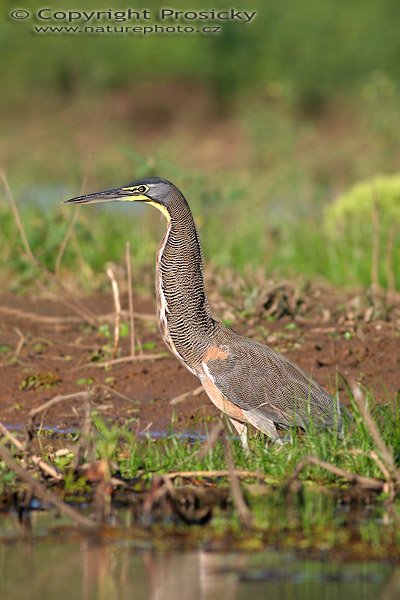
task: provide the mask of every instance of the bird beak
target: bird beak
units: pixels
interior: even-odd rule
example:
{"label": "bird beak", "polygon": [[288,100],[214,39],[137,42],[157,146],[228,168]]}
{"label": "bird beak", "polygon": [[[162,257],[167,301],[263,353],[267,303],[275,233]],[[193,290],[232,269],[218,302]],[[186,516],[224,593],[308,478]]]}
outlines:
{"label": "bird beak", "polygon": [[81,204],[100,203],[121,201],[125,202],[130,201],[149,201],[150,199],[145,194],[138,195],[137,193],[133,195],[131,188],[118,188],[89,194],[69,199],[63,202],[63,204]]}

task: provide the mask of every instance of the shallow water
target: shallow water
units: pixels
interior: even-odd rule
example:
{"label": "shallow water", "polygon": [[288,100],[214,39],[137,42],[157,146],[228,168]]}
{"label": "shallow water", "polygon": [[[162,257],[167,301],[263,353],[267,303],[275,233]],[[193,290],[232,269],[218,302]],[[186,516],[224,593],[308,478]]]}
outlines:
{"label": "shallow water", "polygon": [[[205,440],[207,436],[195,430],[176,432],[172,433],[166,430],[150,430],[148,431],[140,431],[136,434],[141,438],[166,439],[172,435],[175,438],[192,442]],[[41,425],[35,430],[39,432],[44,432],[51,437],[65,436],[70,434],[75,435],[80,433],[80,428],[76,426],[74,427],[63,428],[51,425],[49,426]],[[5,423],[4,426],[13,433],[24,432],[27,426],[23,424],[11,424]],[[239,436],[231,436],[235,439],[239,439]]]}
{"label": "shallow water", "polygon": [[[16,515],[5,514],[0,516],[0,598],[39,600],[53,599],[118,600],[130,599],[151,600],[241,600],[248,599],[311,600],[374,599],[391,600],[400,597],[400,569],[383,563],[371,562],[344,563],[332,561],[302,560],[288,553],[265,552],[249,553],[232,552],[225,553],[203,550],[181,552],[153,549],[149,543],[133,539],[115,539],[107,541],[74,535],[59,528],[57,534],[47,535],[50,521],[54,526],[54,517],[45,512],[33,512],[29,531],[19,524]],[[59,527],[64,524],[60,518]]]}

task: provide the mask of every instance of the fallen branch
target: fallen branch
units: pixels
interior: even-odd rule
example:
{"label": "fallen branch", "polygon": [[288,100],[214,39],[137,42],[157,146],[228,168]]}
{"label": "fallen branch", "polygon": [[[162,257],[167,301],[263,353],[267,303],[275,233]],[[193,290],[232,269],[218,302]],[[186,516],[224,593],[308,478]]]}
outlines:
{"label": "fallen branch", "polygon": [[88,457],[91,462],[95,459],[92,444],[91,434],[92,430],[92,421],[91,417],[92,407],[92,396],[88,391],[84,400],[84,414],[80,429],[80,434],[78,443],[71,466],[72,470],[75,472],[78,468],[81,458],[86,451],[89,456],[91,450],[93,455]]}
{"label": "fallen branch", "polygon": [[90,392],[85,391],[64,395],[60,395],[56,396],[42,404],[38,407],[31,410],[28,415],[28,419],[25,425],[26,436],[25,449],[29,448],[30,443],[33,438],[34,432],[34,426],[35,420],[39,414],[46,412],[49,409],[63,402],[73,400],[81,399],[86,402],[90,396]]}
{"label": "fallen branch", "polygon": [[350,382],[350,386],[353,394],[354,399],[361,414],[364,420],[368,430],[386,466],[393,476],[393,475],[398,479],[400,474],[396,468],[392,451],[385,443],[377,426],[370,414],[367,408],[364,395],[361,390],[360,386],[354,382]]}
{"label": "fallen branch", "polygon": [[[225,477],[229,477],[231,471],[227,470],[195,470],[193,471],[179,471],[163,474],[163,478],[164,477],[171,480],[179,477],[184,478],[208,478]],[[254,471],[242,470],[234,469],[234,473],[237,477],[242,479],[249,478],[255,478],[261,480],[265,479],[266,477],[265,473],[258,472]]]}
{"label": "fallen branch", "polygon": [[169,401],[169,404],[174,405],[175,405],[185,400],[187,397],[192,396],[198,396],[205,389],[201,386],[200,386],[193,389],[174,398]]}
{"label": "fallen branch", "polygon": [[[50,465],[42,460],[37,456],[33,454],[28,454],[28,458],[32,461],[32,463],[42,470],[47,475],[59,481],[63,479],[62,475],[54,466]],[[24,446],[0,421],[0,432],[21,452],[26,453]]]}
{"label": "fallen branch", "polygon": [[34,494],[45,503],[49,503],[56,508],[67,517],[71,519],[79,528],[85,531],[97,531],[98,525],[64,502],[56,495],[52,492],[48,491],[41,483],[33,478],[30,473],[19,464],[12,456],[4,446],[0,444],[0,456],[12,472],[16,473],[17,477],[29,485],[32,489]]}
{"label": "fallen branch", "polygon": [[203,459],[212,449],[215,445],[221,435],[223,431],[225,426],[221,419],[220,418],[216,424],[213,427],[210,432],[205,441],[200,448],[195,454],[199,460]]}
{"label": "fallen branch", "polygon": [[129,240],[126,244],[126,255],[127,277],[129,307],[130,334],[130,355],[133,356],[135,355],[135,338],[134,317],[133,306],[132,283],[132,277],[131,258],[130,245]]}
{"label": "fallen branch", "polygon": [[121,311],[121,307],[119,290],[117,282],[114,275],[113,271],[111,267],[106,270],[107,275],[111,281],[114,303],[115,308],[114,335],[114,340],[112,354],[112,359],[116,358],[119,346],[120,334]]}
{"label": "fallen branch", "polygon": [[[40,270],[49,280],[54,282],[62,290],[63,294],[59,294],[57,297],[58,302],[70,308],[79,315],[84,316],[85,320],[92,323],[93,319],[91,314],[83,304],[79,300],[74,297],[72,301],[68,301],[65,295],[71,295],[70,291],[56,275],[45,267],[33,254],[28,241],[19,213],[16,203],[8,183],[6,175],[3,169],[0,169],[0,174],[6,193],[16,224],[21,236],[23,246],[27,257],[34,267]],[[40,279],[37,279],[38,284],[45,292],[47,288]]]}
{"label": "fallen branch", "polygon": [[166,357],[168,354],[163,352],[158,354],[147,354],[131,356],[121,357],[102,362],[91,362],[83,364],[73,368],[72,371],[80,370],[86,368],[107,368],[111,366],[120,364],[128,362],[132,362],[150,360],[158,360]]}
{"label": "fallen branch", "polygon": [[373,460],[380,470],[387,481],[391,481],[391,475],[385,464],[379,457],[375,451],[364,452],[360,449],[354,449],[349,451],[350,454],[358,456],[367,456]]}
{"label": "fallen branch", "polygon": [[28,417],[32,420],[39,414],[46,411],[50,408],[62,402],[77,399],[81,399],[85,400],[90,397],[90,393],[86,391],[82,392],[78,392],[70,394],[64,395],[58,395],[42,404],[38,407],[30,410]]}
{"label": "fallen branch", "polygon": [[58,279],[60,276],[61,268],[61,264],[65,251],[70,240],[78,218],[80,211],[80,206],[78,206],[75,211],[74,211],[66,232],[59,249],[56,259],[55,270],[55,274]]}
{"label": "fallen branch", "polygon": [[[58,324],[79,324],[83,322],[87,322],[86,318],[75,316],[56,316],[42,315],[2,305],[0,305],[0,313],[26,320],[53,325]],[[156,319],[155,315],[144,313],[132,312],[135,319],[147,321],[155,321]],[[114,314],[110,313],[100,315],[95,315],[96,322],[110,322],[114,320]],[[128,315],[127,311],[122,310],[121,314],[123,317]]]}
{"label": "fallen branch", "polygon": [[19,213],[4,170],[0,168],[0,174],[14,218],[16,224],[19,231],[24,249],[26,254],[28,258],[35,266],[39,267],[41,266],[39,262],[33,254],[30,247]]}
{"label": "fallen branch", "polygon": [[364,489],[379,491],[388,491],[388,486],[387,482],[379,479],[366,477],[353,473],[347,471],[311,455],[302,458],[297,464],[287,483],[288,489],[293,489],[295,485],[301,472],[307,465],[311,464],[320,467],[337,476],[346,479],[350,484],[357,485]]}
{"label": "fallen branch", "polygon": [[387,279],[388,291],[388,297],[392,299],[395,294],[396,290],[395,272],[393,256],[394,244],[397,236],[399,232],[397,225],[392,226],[389,230],[385,251],[386,275]]}
{"label": "fallen branch", "polygon": [[230,444],[225,434],[223,434],[223,442],[226,461],[228,469],[231,491],[234,504],[238,513],[240,524],[247,529],[251,529],[252,525],[252,516],[244,498],[238,477],[235,471],[235,467]]}
{"label": "fallen branch", "polygon": [[92,385],[93,389],[103,389],[107,391],[111,394],[131,404],[138,404],[139,402],[132,399],[118,391],[107,385],[103,384],[94,384],[96,385]]}
{"label": "fallen branch", "polygon": [[19,340],[15,351],[13,357],[15,360],[19,356],[23,347],[27,340],[23,333],[16,327],[15,326],[14,330],[17,334],[19,338]]}
{"label": "fallen branch", "polygon": [[380,210],[378,202],[379,199],[376,196],[374,188],[372,191],[373,200],[372,209],[372,245],[371,268],[371,281],[374,298],[374,303],[380,293],[379,274],[380,243],[380,229],[381,225],[380,220]]}
{"label": "fallen branch", "polygon": [[[59,249],[56,260],[55,269],[55,274],[57,278],[60,278],[61,264],[65,251],[70,240],[80,212],[80,206],[77,206],[73,213],[72,217],[66,232]],[[92,163],[92,155],[90,155],[88,160],[83,179],[81,187],[80,194],[84,193],[86,189],[88,181],[90,168]]]}

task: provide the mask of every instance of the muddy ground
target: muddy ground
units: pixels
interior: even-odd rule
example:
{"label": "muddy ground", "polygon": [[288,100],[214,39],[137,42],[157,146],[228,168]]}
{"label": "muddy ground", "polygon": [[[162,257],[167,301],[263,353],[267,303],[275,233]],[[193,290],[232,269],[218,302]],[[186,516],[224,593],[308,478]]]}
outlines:
{"label": "muddy ground", "polygon": [[[154,432],[166,429],[174,416],[176,429],[199,430],[217,412],[204,393],[194,396],[190,395],[176,404],[171,404],[171,400],[198,387],[199,383],[177,360],[166,352],[156,328],[154,298],[134,298],[135,311],[147,315],[146,319],[135,318],[137,356],[141,344],[143,355],[140,359],[115,365],[107,369],[97,367],[98,363],[110,357],[114,323],[109,322],[110,339],[102,318],[103,326],[90,327],[83,322],[49,322],[48,317],[76,317],[76,312],[66,309],[58,300],[45,300],[40,297],[3,295],[0,300],[0,422],[14,425],[24,423],[30,410],[57,395],[82,391],[94,384],[107,386],[95,389],[95,404],[105,418],[124,421],[129,417],[132,428]],[[243,298],[224,300],[214,295],[215,314],[216,318],[234,319],[233,328],[263,342],[284,353],[313,375],[316,380],[332,392],[336,389],[339,373],[348,378],[354,378],[374,394],[379,403],[393,402],[400,392],[400,297],[392,298],[389,303],[373,300],[364,292],[345,292],[322,286],[304,287],[299,295],[293,284],[283,283],[260,292],[250,311],[243,312]],[[79,426],[83,408],[81,400],[64,402],[47,413],[45,424],[66,428]],[[113,301],[110,295],[97,295],[80,300],[93,315],[113,314]],[[118,356],[129,356],[129,335],[122,338]],[[345,385],[339,379],[342,400],[346,401]],[[157,359],[145,359],[148,354],[157,355]],[[123,307],[128,307],[127,299],[123,297]]]}

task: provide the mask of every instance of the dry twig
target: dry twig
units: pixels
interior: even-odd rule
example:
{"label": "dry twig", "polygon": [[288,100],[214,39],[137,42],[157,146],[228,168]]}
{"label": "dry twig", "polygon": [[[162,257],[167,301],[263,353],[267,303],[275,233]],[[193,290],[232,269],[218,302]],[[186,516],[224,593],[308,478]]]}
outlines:
{"label": "dry twig", "polygon": [[29,412],[29,418],[33,421],[37,416],[37,415],[46,411],[56,405],[62,402],[78,399],[87,400],[90,395],[90,393],[86,391],[63,395],[58,395],[49,400],[37,407],[33,409]]}
{"label": "dry twig", "polygon": [[63,402],[73,400],[81,399],[85,401],[90,397],[90,392],[85,391],[64,395],[58,395],[47,401],[38,407],[33,409],[29,412],[28,419],[25,425],[26,436],[25,447],[27,450],[33,438],[34,432],[34,426],[36,418],[39,414],[43,414],[49,409]]}
{"label": "dry twig", "polygon": [[119,346],[120,334],[121,310],[120,296],[119,291],[118,285],[114,275],[113,271],[110,266],[107,270],[107,275],[111,280],[113,295],[115,310],[114,338],[114,341],[112,355],[112,359],[115,359],[118,351]]}
{"label": "dry twig", "polygon": [[130,355],[133,356],[135,355],[135,337],[134,318],[133,307],[132,284],[132,280],[131,257],[130,245],[129,241],[126,244],[126,255],[127,277],[129,308],[130,332]]}
{"label": "dry twig", "polygon": [[16,327],[15,326],[14,330],[17,334],[19,338],[19,340],[16,349],[14,353],[14,358],[18,358],[24,345],[26,341],[26,338],[22,332]]}
{"label": "dry twig", "polygon": [[388,288],[388,293],[389,297],[393,297],[395,293],[396,289],[395,276],[395,271],[393,263],[393,254],[394,244],[397,236],[399,232],[397,226],[393,225],[389,230],[386,244],[385,253],[386,273]]}
{"label": "dry twig", "polygon": [[[84,322],[88,322],[86,318],[75,316],[57,316],[43,315],[6,306],[0,304],[0,314],[4,314],[11,317],[14,317],[30,321],[52,325],[61,324],[78,324]],[[136,319],[147,321],[153,321],[156,319],[155,315],[144,313],[138,313],[134,312],[133,315]],[[95,322],[113,321],[116,316],[112,313],[108,313],[101,315],[95,315]],[[129,313],[122,310],[120,315],[125,316]]]}
{"label": "dry twig", "polygon": [[106,368],[123,363],[128,362],[132,362],[150,360],[157,360],[165,358],[167,354],[163,352],[158,354],[147,354],[131,356],[121,357],[106,361],[102,362],[91,362],[80,365],[70,370],[73,371],[80,370],[86,368]]}
{"label": "dry twig", "polygon": [[213,427],[206,439],[197,453],[197,458],[200,460],[206,456],[211,450],[213,448],[220,437],[224,429],[224,425],[221,419],[220,418],[216,424]]}
{"label": "dry twig", "polygon": [[[192,471],[177,471],[164,474],[163,477],[168,479],[183,478],[208,478],[225,477],[229,477],[230,471],[228,470],[194,470]],[[255,478],[263,481],[266,477],[265,473],[258,472],[254,471],[242,470],[234,469],[234,473],[237,477],[242,479],[251,478]]]}
{"label": "dry twig", "polygon": [[228,469],[228,473],[233,501],[238,513],[239,519],[241,524],[244,528],[249,529],[252,527],[252,515],[245,501],[236,472],[230,445],[226,435],[223,435],[223,441],[226,460]]}
{"label": "dry twig", "polygon": [[[60,246],[59,251],[57,255],[55,269],[55,274],[58,279],[60,276],[62,258],[63,258],[65,251],[70,240],[80,212],[80,206],[77,206],[75,211],[74,211],[70,222],[64,237]],[[80,193],[83,194],[86,189],[89,176],[89,173],[92,160],[92,155],[90,155],[85,172],[82,183]]]}
{"label": "dry twig", "polygon": [[346,479],[349,483],[360,486],[361,488],[378,491],[387,491],[387,483],[383,480],[361,476],[355,473],[352,473],[324,461],[314,456],[310,455],[302,458],[297,464],[287,483],[289,489],[293,489],[298,482],[298,478],[301,472],[309,463],[322,468],[331,473],[339,477]]}
{"label": "dry twig", "polygon": [[376,198],[374,197],[373,201],[372,210],[372,248],[371,271],[371,279],[374,296],[377,296],[380,291],[379,276],[379,267],[380,245],[380,215],[378,203]]}
{"label": "dry twig", "polygon": [[[62,480],[63,476],[54,466],[50,465],[42,460],[37,456],[33,454],[29,454],[28,457],[32,462],[35,465],[43,471],[47,475],[57,480]],[[25,452],[24,445],[3,425],[0,421],[0,433],[4,435],[20,452]]]}
{"label": "dry twig", "polygon": [[[33,254],[28,241],[24,227],[22,223],[16,203],[8,183],[4,170],[0,168],[0,177],[2,180],[11,209],[18,229],[20,233],[25,253],[30,262],[43,273],[45,274],[47,278],[54,282],[62,289],[63,293],[57,296],[58,301],[82,316],[89,322],[93,322],[93,317],[83,304],[75,298],[71,301],[68,301],[65,295],[70,293],[59,278],[53,273],[44,267]],[[39,279],[38,283],[41,288],[45,290],[46,288]]]}
{"label": "dry twig", "polygon": [[0,457],[17,476],[20,479],[29,485],[32,489],[35,495],[44,502],[50,504],[56,508],[67,517],[71,519],[79,528],[88,531],[94,531],[99,528],[94,522],[87,518],[78,511],[68,505],[52,492],[48,491],[40,482],[33,478],[31,474],[16,461],[4,446],[0,444]]}
{"label": "dry twig", "polygon": [[169,401],[169,404],[174,405],[175,405],[185,400],[187,397],[192,396],[197,396],[203,391],[203,387],[199,386],[191,390],[176,397],[175,397]]}
{"label": "dry twig", "polygon": [[361,390],[360,386],[354,382],[350,382],[350,386],[353,394],[354,399],[361,414],[364,420],[368,430],[386,466],[393,476],[397,471],[392,451],[388,447],[385,443],[377,426],[370,414],[367,408],[364,395]]}
{"label": "dry twig", "polygon": [[36,266],[41,266],[33,254],[30,247],[19,213],[4,170],[0,167],[0,176],[2,180],[6,193],[14,218],[16,224],[19,231],[24,248],[26,254],[30,261]]}
{"label": "dry twig", "polygon": [[[79,465],[81,458],[85,452],[85,451],[90,450],[91,440],[92,420],[91,422],[92,398],[90,392],[87,392],[84,401],[84,413],[79,440],[77,447],[71,467],[73,471],[76,471]],[[94,456],[89,457],[89,461],[93,461]]]}
{"label": "dry twig", "polygon": [[70,240],[78,218],[80,210],[80,206],[78,206],[74,212],[73,210],[73,214],[66,232],[61,244],[56,259],[55,270],[55,274],[59,279],[61,268],[61,264],[65,251]]}

